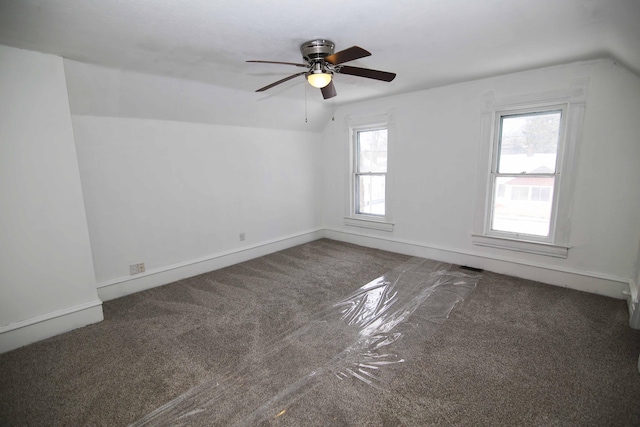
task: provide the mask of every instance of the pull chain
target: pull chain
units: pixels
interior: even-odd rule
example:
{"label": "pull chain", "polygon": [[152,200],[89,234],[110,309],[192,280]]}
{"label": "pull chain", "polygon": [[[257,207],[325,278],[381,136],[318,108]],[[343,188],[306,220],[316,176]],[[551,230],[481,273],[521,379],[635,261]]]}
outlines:
{"label": "pull chain", "polygon": [[305,123],[308,123],[307,112],[307,84],[304,84],[305,102]]}
{"label": "pull chain", "polygon": [[332,121],[335,121],[335,100],[333,99],[331,100],[332,106]]}

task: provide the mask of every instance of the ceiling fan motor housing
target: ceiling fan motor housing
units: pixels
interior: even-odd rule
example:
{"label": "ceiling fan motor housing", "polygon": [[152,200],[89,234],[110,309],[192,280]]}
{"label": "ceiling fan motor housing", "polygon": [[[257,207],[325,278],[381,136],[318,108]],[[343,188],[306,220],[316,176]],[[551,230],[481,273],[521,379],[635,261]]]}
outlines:
{"label": "ceiling fan motor housing", "polygon": [[334,43],[328,40],[318,39],[319,40],[314,40],[303,43],[300,48],[303,57],[307,62],[311,63],[323,60],[326,57],[333,54],[335,45]]}

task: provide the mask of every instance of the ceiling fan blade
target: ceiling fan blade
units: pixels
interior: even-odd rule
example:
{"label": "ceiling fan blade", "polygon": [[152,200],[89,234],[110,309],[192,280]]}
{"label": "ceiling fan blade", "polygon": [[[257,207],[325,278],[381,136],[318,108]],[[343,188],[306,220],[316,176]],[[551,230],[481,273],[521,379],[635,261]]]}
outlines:
{"label": "ceiling fan blade", "polygon": [[391,82],[396,76],[396,74],[388,72],[356,67],[346,66],[342,66],[338,69],[335,70],[340,73],[373,79],[379,80],[387,82]]}
{"label": "ceiling fan blade", "polygon": [[282,79],[271,84],[256,90],[256,92],[261,92],[269,89],[275,86],[285,82],[294,78],[298,76],[306,74],[307,73],[306,71],[304,72],[297,73]]}
{"label": "ceiling fan blade", "polygon": [[324,99],[329,99],[336,96],[337,94],[333,81],[332,79],[329,84],[321,89],[322,94]]}
{"label": "ceiling fan blade", "polygon": [[354,46],[338,52],[328,56],[324,59],[328,62],[334,65],[342,64],[342,63],[354,60],[365,57],[372,54],[366,50],[358,46]]}
{"label": "ceiling fan blade", "polygon": [[256,60],[248,60],[245,62],[258,63],[278,64],[289,65],[293,65],[295,66],[308,68],[309,67],[307,64],[303,64],[287,62],[272,61]]}

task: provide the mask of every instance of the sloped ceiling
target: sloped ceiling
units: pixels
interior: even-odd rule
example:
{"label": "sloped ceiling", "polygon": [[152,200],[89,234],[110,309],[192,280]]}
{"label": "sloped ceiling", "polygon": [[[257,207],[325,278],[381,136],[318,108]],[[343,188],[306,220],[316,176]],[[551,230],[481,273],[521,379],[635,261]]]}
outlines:
{"label": "sloped ceiling", "polygon": [[[339,104],[562,63],[606,57],[614,59],[636,74],[640,74],[640,1],[633,0],[324,0],[320,2],[248,0],[0,0],[0,44],[59,55],[74,60],[115,68],[197,81],[248,92],[299,71],[292,66],[245,63],[250,59],[301,62],[299,47],[306,39],[325,38],[335,42],[337,51],[357,44],[372,52],[372,56],[354,61],[350,65],[395,72],[398,76],[391,84],[342,74],[335,78],[338,97],[333,101]],[[268,96],[301,98],[304,78],[300,77],[271,90]]]}

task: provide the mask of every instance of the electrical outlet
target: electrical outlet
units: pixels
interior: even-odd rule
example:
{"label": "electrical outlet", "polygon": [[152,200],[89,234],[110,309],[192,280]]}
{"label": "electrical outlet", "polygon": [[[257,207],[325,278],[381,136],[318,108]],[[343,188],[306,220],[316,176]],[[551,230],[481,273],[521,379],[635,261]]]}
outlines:
{"label": "electrical outlet", "polygon": [[143,273],[146,271],[144,263],[136,263],[138,264],[134,264],[130,265],[130,275],[134,275],[136,274]]}
{"label": "electrical outlet", "polygon": [[239,240],[242,241],[244,241],[246,236],[245,237],[245,232],[240,232],[239,236]]}

